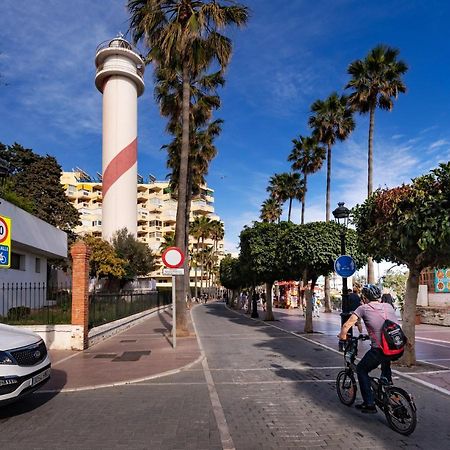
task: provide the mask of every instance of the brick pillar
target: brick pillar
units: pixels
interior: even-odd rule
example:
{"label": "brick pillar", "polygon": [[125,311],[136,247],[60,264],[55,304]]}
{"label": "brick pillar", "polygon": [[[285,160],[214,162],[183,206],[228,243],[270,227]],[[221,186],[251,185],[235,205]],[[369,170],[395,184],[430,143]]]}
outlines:
{"label": "brick pillar", "polygon": [[72,317],[71,321],[72,325],[72,350],[85,350],[88,346],[88,325],[89,311],[88,296],[89,274],[89,259],[91,252],[89,248],[83,241],[78,241],[71,247],[72,263]]}

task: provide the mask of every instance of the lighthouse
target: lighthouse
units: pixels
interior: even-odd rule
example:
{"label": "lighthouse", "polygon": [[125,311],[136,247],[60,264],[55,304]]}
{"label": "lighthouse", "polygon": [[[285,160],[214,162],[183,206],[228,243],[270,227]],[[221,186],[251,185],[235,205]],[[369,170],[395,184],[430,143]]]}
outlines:
{"label": "lighthouse", "polygon": [[95,59],[96,69],[95,84],[97,88],[103,95],[102,173],[102,238],[109,241],[116,231],[125,227],[136,236],[137,227],[137,99],[144,91],[144,61],[135,49],[121,35],[99,45],[97,49]]}

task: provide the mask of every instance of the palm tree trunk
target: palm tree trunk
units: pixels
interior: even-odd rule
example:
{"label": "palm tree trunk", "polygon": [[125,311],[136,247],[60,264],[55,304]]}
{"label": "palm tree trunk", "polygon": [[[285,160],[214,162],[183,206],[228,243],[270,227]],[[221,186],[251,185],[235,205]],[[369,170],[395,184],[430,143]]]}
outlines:
{"label": "palm tree trunk", "polygon": [[331,180],[331,146],[332,145],[328,144],[327,157],[327,170],[326,191],[326,222],[330,221],[330,202]]}
{"label": "palm tree trunk", "polygon": [[419,269],[413,267],[409,267],[409,274],[406,287],[405,299],[403,309],[403,315],[402,328],[408,340],[403,357],[401,358],[400,362],[409,366],[416,364],[415,345],[415,324],[416,308],[420,271]]}
{"label": "palm tree trunk", "polygon": [[203,254],[204,244],[204,237],[202,237],[202,252],[200,262],[200,269],[201,267],[200,274],[200,296],[203,297],[203,286],[204,268],[204,261],[205,255]]}
{"label": "palm tree trunk", "polygon": [[[182,118],[182,138],[178,190],[178,199],[176,221],[175,243],[186,254],[185,234],[186,230],[186,200],[189,154],[189,118],[190,96],[189,72],[186,64],[183,68],[183,85]],[[177,277],[176,290],[176,320],[177,336],[185,336],[189,334],[187,326],[186,306],[185,298],[186,292],[184,277]],[[187,263],[185,260],[184,267],[184,271],[188,270]]]}
{"label": "palm tree trunk", "polygon": [[187,301],[190,306],[191,304],[191,295],[190,280],[191,260],[189,250],[190,226],[190,213],[191,209],[192,189],[193,180],[191,171],[190,162],[188,165],[188,178],[186,196],[186,222],[185,226],[186,231],[185,238],[186,252],[187,266],[188,270],[184,274],[184,280],[186,289]]}
{"label": "palm tree trunk", "polygon": [[304,193],[302,202],[301,219],[301,224],[304,224],[305,206],[306,201],[307,185],[307,175],[305,172],[304,177]]}
{"label": "palm tree trunk", "polygon": [[[328,144],[327,157],[327,174],[326,197],[326,222],[330,221],[330,200],[331,178],[331,146],[332,145]],[[330,294],[330,277],[326,275],[324,282],[324,313],[331,313]]]}
{"label": "palm tree trunk", "polygon": [[[373,143],[374,121],[375,107],[373,106],[370,110],[369,132],[368,145],[368,197],[372,194],[373,190]],[[367,264],[367,279],[368,283],[373,284],[375,281],[374,271],[374,267],[373,260],[369,256]]]}
{"label": "palm tree trunk", "polygon": [[197,243],[196,257],[195,266],[195,297],[197,301],[198,299],[198,270],[199,254],[200,242],[200,238],[198,238]]}
{"label": "palm tree trunk", "polygon": [[290,222],[291,213],[292,205],[292,198],[289,198],[289,202],[288,217],[288,222]]}

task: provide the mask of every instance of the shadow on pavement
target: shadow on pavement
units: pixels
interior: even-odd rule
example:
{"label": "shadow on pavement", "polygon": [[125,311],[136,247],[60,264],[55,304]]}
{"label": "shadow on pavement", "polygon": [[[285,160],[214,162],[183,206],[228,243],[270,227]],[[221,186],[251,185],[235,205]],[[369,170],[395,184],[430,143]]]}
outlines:
{"label": "shadow on pavement", "polygon": [[[308,406],[325,412],[327,416],[331,415],[335,425],[340,424],[346,433],[356,433],[365,445],[383,445],[387,448],[402,447],[412,445],[419,448],[446,448],[450,434],[448,430],[448,417],[450,413],[450,403],[444,395],[402,379],[397,384],[413,394],[418,408],[418,425],[416,431],[410,436],[402,436],[389,428],[383,412],[369,416],[361,413],[354,408],[341,404],[337,395],[334,381],[338,373],[344,366],[343,355],[328,350],[318,345],[271,326],[267,322],[251,320],[248,316],[227,309],[221,304],[205,305],[208,314],[218,316],[235,324],[263,334],[261,342],[253,343],[254,347],[271,352],[264,355],[267,365],[277,377],[297,383],[291,383],[298,392],[300,399],[306,400]],[[288,363],[283,365],[270,361],[281,354]],[[361,348],[360,358],[366,351]],[[358,390],[357,403],[361,398]]]}
{"label": "shadow on pavement", "polygon": [[[29,395],[23,397],[15,402],[0,407],[0,424],[7,421],[11,418],[17,416],[30,412],[42,406],[56,396],[59,392],[41,392],[39,390]],[[57,389],[62,389],[66,383],[67,376],[65,372],[57,369],[52,369],[51,375],[52,379],[57,378]],[[45,391],[47,385],[43,385],[41,389]]]}

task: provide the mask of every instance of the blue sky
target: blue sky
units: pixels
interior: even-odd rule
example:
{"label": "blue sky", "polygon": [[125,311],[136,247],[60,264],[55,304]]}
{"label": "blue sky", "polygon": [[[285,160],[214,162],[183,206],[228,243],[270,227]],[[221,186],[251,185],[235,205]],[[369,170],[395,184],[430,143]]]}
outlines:
{"label": "blue sky", "polygon": [[[399,48],[401,57],[410,67],[404,79],[409,91],[398,99],[392,112],[377,111],[375,121],[374,185],[393,187],[427,171],[450,158],[450,46],[450,4],[444,1],[362,0],[294,1],[248,0],[245,4],[252,10],[248,27],[230,32],[234,42],[234,55],[226,76],[227,84],[221,92],[222,107],[215,116],[225,120],[222,134],[217,141],[219,154],[211,166],[208,182],[215,191],[216,211],[226,223],[226,250],[235,251],[242,227],[258,219],[261,204],[267,197],[266,186],[271,175],[291,169],[286,159],[292,148],[291,140],[301,134],[308,135],[307,121],[311,103],[317,99],[325,99],[334,89],[341,92],[348,79],[346,68],[351,61],[364,57],[376,44],[383,43]],[[0,142],[11,144],[15,141],[39,153],[55,155],[65,171],[78,166],[92,174],[101,170],[101,96],[94,86],[94,57],[97,44],[129,29],[125,0],[2,0],[0,55]],[[358,116],[356,130],[346,142],[337,144],[333,149],[332,168],[332,209],[342,200],[350,207],[364,200],[367,182],[367,146],[368,118]],[[144,175],[151,173],[161,180],[166,177],[165,154],[159,148],[171,139],[164,131],[165,124],[153,99],[152,69],[146,71],[146,91],[139,101],[139,141],[138,172]],[[310,177],[306,208],[306,221],[325,220],[325,168],[319,173]],[[299,223],[300,206],[295,204],[292,216]]]}

